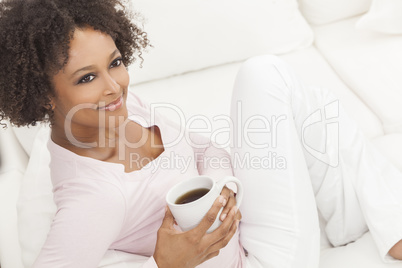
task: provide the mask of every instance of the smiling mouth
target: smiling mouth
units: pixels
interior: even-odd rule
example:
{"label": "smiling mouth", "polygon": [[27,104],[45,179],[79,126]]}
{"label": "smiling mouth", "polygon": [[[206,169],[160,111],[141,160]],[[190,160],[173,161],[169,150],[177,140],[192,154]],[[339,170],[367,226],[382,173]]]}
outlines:
{"label": "smiling mouth", "polygon": [[98,111],[99,110],[114,111],[118,109],[122,106],[123,102],[123,97],[122,94],[119,98],[105,106],[101,107],[98,107]]}

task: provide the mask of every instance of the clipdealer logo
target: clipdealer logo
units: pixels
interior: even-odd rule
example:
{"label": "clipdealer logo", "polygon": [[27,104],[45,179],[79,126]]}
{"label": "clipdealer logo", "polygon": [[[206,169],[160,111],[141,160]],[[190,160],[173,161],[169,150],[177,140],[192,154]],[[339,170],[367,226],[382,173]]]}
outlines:
{"label": "clipdealer logo", "polygon": [[[337,167],[339,163],[339,100],[336,100],[326,105],[325,105],[323,109],[318,109],[305,119],[302,125],[302,131],[301,136],[302,144],[306,151],[318,160],[323,162],[332,167]],[[320,132],[314,131],[318,135],[313,135],[311,129],[318,125],[317,124],[322,125],[319,127],[326,127]],[[311,138],[315,139],[315,144],[307,144],[308,137],[312,140]]]}

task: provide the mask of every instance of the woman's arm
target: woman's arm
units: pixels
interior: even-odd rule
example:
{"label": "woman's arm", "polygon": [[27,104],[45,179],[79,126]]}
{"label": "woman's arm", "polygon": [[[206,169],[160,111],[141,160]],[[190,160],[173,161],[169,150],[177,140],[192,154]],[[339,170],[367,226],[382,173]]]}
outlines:
{"label": "woman's arm", "polygon": [[214,145],[208,138],[196,133],[189,134],[189,141],[194,151],[197,168],[200,174],[210,176],[217,180],[225,176],[233,176],[233,172],[230,154],[224,149]]}
{"label": "woman's arm", "polygon": [[166,213],[161,227],[158,231],[157,241],[154,256],[154,258],[159,268],[171,267],[192,268],[218,255],[220,250],[227,245],[235,233],[238,227],[239,220],[236,220],[237,208],[233,207],[224,221],[216,230],[211,233],[207,234],[207,230],[212,226],[219,211],[224,205],[221,199],[218,197],[211,208],[198,226],[193,229],[186,232],[180,232],[174,228],[174,219],[168,207],[166,207]]}
{"label": "woman's arm", "polygon": [[86,268],[97,267],[104,254],[120,233],[125,217],[125,200],[122,194],[116,186],[106,182],[84,179],[75,179],[70,182],[63,185],[57,188],[54,194],[54,198],[57,206],[57,211],[53,221],[45,243],[40,253],[33,266],[34,268],[73,267],[84,267]]}

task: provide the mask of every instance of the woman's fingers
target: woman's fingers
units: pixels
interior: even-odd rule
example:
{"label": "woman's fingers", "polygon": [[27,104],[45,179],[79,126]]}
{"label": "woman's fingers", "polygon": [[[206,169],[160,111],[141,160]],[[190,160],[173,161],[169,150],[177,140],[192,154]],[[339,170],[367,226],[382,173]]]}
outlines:
{"label": "woman's fingers", "polygon": [[223,196],[219,196],[214,202],[211,208],[210,209],[201,221],[199,225],[193,229],[189,231],[193,233],[194,236],[200,240],[205,235],[207,231],[212,225],[215,221],[220,210],[225,202]]}
{"label": "woman's fingers", "polygon": [[219,255],[220,251],[219,250],[208,254],[203,260],[203,262],[207,261],[208,260]]}
{"label": "woman's fingers", "polygon": [[230,241],[235,234],[237,229],[238,229],[238,225],[239,221],[237,220],[233,222],[227,235],[223,238],[217,242],[211,245],[206,251],[206,255],[202,262],[204,262],[210,259],[219,255],[221,249],[225,247]]}
{"label": "woman's fingers", "polygon": [[168,206],[166,206],[166,210],[165,214],[161,227],[164,228],[173,228],[173,226],[175,222],[175,220]]}
{"label": "woman's fingers", "polygon": [[240,211],[239,209],[236,214],[235,220],[236,218],[240,223],[241,218],[242,220],[242,215]]}
{"label": "woman's fingers", "polygon": [[228,199],[229,201],[230,196],[231,192],[230,194],[231,191],[228,187],[224,186],[221,192],[221,197],[222,195],[225,199],[223,206],[226,206]]}
{"label": "woman's fingers", "polygon": [[236,205],[236,200],[234,194],[234,192],[225,186],[220,194],[226,197],[227,203],[222,212],[220,216],[220,220],[223,221],[224,221],[228,213],[232,207]]}
{"label": "woman's fingers", "polygon": [[210,246],[207,250],[207,254],[209,254],[218,251],[226,246],[230,241],[235,234],[238,228],[239,224],[239,220],[234,220],[231,225],[228,231],[225,236],[221,237],[223,238],[219,240]]}
{"label": "woman's fingers", "polygon": [[211,227],[223,206],[225,197],[219,196],[215,201],[211,208],[198,226],[187,232],[181,232],[173,229],[174,217],[167,206],[166,211],[162,224],[157,233],[157,241],[153,257],[159,267],[181,267],[186,268],[195,267],[205,261],[218,255],[220,250],[227,245],[235,233],[237,228],[237,222],[236,218],[238,214],[237,209],[235,206],[230,210],[226,219],[213,233],[206,234],[207,230]]}
{"label": "woman's fingers", "polygon": [[234,223],[237,212],[237,208],[235,205],[229,212],[227,217],[217,229],[210,233],[205,235],[203,243],[207,244],[205,245],[210,245],[214,244],[223,239],[229,234],[233,223]]}

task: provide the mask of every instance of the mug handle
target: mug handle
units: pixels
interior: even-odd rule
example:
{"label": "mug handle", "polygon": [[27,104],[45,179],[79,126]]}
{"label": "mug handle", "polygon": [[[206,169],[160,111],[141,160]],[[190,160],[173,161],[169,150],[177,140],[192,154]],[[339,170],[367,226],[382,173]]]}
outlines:
{"label": "mug handle", "polygon": [[236,200],[236,206],[239,208],[241,204],[243,197],[243,189],[241,181],[235,177],[231,176],[227,176],[223,178],[216,182],[217,187],[219,190],[219,192],[221,192],[223,188],[227,183],[231,182],[235,183],[237,187]]}

